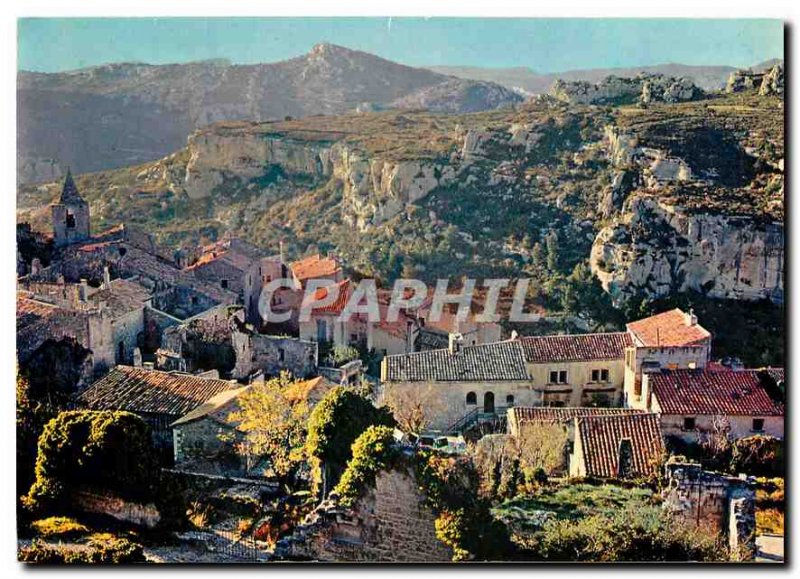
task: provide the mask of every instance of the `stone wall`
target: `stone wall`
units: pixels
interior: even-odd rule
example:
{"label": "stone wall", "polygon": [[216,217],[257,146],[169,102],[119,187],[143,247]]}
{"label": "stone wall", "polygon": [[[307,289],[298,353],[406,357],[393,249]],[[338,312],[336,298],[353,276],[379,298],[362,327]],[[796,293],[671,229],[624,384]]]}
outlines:
{"label": "stone wall", "polygon": [[679,519],[691,525],[711,532],[720,533],[727,537],[732,560],[750,560],[755,552],[755,492],[746,480],[727,476],[717,473],[703,470],[701,465],[693,463],[673,462],[666,465],[668,485],[663,493],[664,507]]}
{"label": "stone wall", "polygon": [[161,519],[160,514],[155,505],[151,503],[145,505],[128,501],[111,494],[86,490],[81,490],[74,493],[73,500],[76,507],[86,512],[102,514],[123,521],[150,528],[155,527]]}
{"label": "stone wall", "polygon": [[267,376],[275,376],[284,370],[289,371],[294,377],[303,378],[310,376],[316,372],[318,360],[318,345],[314,342],[301,340],[289,337],[258,334],[245,328],[241,328],[232,333],[231,340],[235,354],[236,361],[232,376],[236,379],[244,378],[260,372]]}
{"label": "stone wall", "polygon": [[351,510],[337,507],[334,497],[322,503],[290,537],[279,542],[275,551],[276,558],[344,562],[373,562],[418,563],[449,562],[452,558],[452,551],[435,537],[435,515],[424,503],[424,496],[420,493],[413,473],[405,468],[378,473],[375,484]]}

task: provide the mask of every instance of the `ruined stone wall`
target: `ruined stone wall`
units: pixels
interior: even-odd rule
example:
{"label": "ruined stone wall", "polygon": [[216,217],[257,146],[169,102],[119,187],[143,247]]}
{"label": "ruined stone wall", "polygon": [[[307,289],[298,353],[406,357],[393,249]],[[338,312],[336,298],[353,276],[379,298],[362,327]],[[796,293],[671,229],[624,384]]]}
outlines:
{"label": "ruined stone wall", "polygon": [[234,476],[246,474],[246,465],[236,455],[234,447],[235,443],[241,439],[243,435],[235,430],[209,418],[204,418],[173,427],[172,431],[173,435],[174,463],[177,468],[196,472]]}
{"label": "ruined stone wall", "polygon": [[668,484],[663,494],[665,508],[677,518],[693,526],[712,532],[727,536],[732,559],[739,560],[750,559],[755,551],[755,493],[747,481],[703,470],[700,464],[675,462],[666,464]]}
{"label": "ruined stone wall", "polygon": [[276,376],[283,370],[287,370],[298,378],[304,378],[312,375],[317,371],[318,345],[314,342],[306,341],[288,337],[263,335],[244,330],[232,332],[232,343],[236,359],[233,375],[235,379],[243,378],[260,371],[267,376]]}
{"label": "ruined stone wall", "polygon": [[293,536],[280,542],[275,551],[277,557],[287,559],[309,559],[322,561],[361,562],[427,563],[452,561],[452,551],[435,536],[435,515],[424,503],[425,498],[420,492],[414,475],[408,468],[379,472],[374,489],[369,490],[353,509],[339,509],[333,499],[322,503],[297,530]]}

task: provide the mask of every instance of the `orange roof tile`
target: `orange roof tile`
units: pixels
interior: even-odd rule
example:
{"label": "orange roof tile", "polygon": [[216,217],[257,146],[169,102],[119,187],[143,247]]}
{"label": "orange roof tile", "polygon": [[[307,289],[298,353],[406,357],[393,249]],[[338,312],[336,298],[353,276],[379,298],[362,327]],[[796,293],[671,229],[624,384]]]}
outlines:
{"label": "orange roof tile", "polygon": [[776,384],[783,375],[781,368],[770,371],[754,370],[677,370],[648,375],[652,391],[662,414],[701,415],[784,416],[784,406]]}
{"label": "orange roof tile", "polygon": [[334,287],[338,287],[338,293],[335,300],[331,304],[323,306],[316,306],[311,311],[316,314],[323,313],[339,314],[343,311],[352,291],[350,279],[345,279],[343,281],[323,287],[317,289],[314,294],[313,300],[318,302],[324,299],[328,296],[329,288]]}
{"label": "orange roof tile", "polygon": [[620,444],[623,439],[629,439],[632,452],[631,457],[632,461],[630,475],[646,476],[656,473],[664,447],[658,414],[647,413],[605,416],[594,416],[577,418],[576,438],[580,437],[587,475],[605,478],[618,478]]}
{"label": "orange roof tile", "polygon": [[334,275],[342,269],[335,259],[321,257],[319,254],[316,254],[291,263],[290,267],[296,279],[301,282],[310,279],[319,278]]}
{"label": "orange roof tile", "polygon": [[650,317],[627,324],[628,331],[645,347],[677,347],[698,345],[710,338],[711,334],[704,328],[696,323],[690,325],[686,323],[687,314],[677,308]]}

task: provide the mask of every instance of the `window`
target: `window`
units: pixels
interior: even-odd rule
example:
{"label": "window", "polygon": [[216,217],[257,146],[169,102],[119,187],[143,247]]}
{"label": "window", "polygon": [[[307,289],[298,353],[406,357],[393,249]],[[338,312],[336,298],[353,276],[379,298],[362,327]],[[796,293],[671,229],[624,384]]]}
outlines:
{"label": "window", "polygon": [[551,371],[550,374],[550,378],[549,382],[552,383],[557,383],[558,379],[558,372],[556,371]]}
{"label": "window", "polygon": [[279,357],[279,361],[283,362],[285,358],[285,353],[283,348],[279,348],[278,351]]}
{"label": "window", "polygon": [[601,381],[604,382],[608,382],[609,380],[609,370],[607,369],[602,369],[601,372]]}
{"label": "window", "polygon": [[74,229],[76,226],[75,215],[70,211],[68,211],[66,215],[66,227],[69,229]]}
{"label": "window", "polygon": [[684,417],[683,422],[683,429],[686,430],[694,430],[696,427],[696,422],[695,417]]}
{"label": "window", "polygon": [[600,380],[600,370],[592,370],[591,379],[592,382],[599,382]]}
{"label": "window", "polygon": [[222,279],[220,283],[221,283],[221,287],[224,289],[228,289],[228,280],[226,279]]}
{"label": "window", "polygon": [[550,371],[550,379],[549,383],[554,384],[558,383],[563,384],[567,383],[567,370],[562,370],[560,371]]}
{"label": "window", "polygon": [[514,396],[510,394],[506,396],[506,404],[509,406],[513,406],[514,404]]}
{"label": "window", "polygon": [[567,370],[563,370],[559,372],[559,383],[563,383],[561,384],[567,383],[568,379],[567,378]]}
{"label": "window", "polygon": [[757,418],[752,420],[752,430],[755,432],[763,432],[764,428],[764,419],[762,418]]}
{"label": "window", "polygon": [[118,252],[120,257],[124,257],[127,253],[127,248],[123,247],[119,247]]}
{"label": "window", "polygon": [[475,392],[468,392],[466,396],[466,404],[469,405],[476,405],[477,403],[477,397]]}

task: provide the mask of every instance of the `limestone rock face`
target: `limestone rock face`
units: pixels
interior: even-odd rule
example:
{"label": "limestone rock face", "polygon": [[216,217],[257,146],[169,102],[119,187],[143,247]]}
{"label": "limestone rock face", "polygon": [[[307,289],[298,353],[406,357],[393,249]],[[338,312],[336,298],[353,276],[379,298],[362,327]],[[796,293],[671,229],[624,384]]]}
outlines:
{"label": "limestone rock face", "polygon": [[332,178],[342,183],[343,199],[342,210],[345,221],[362,231],[398,215],[409,204],[419,201],[437,187],[450,181],[457,171],[448,163],[423,160],[393,161],[369,157],[341,142],[330,144],[317,144],[241,131],[231,134],[221,131],[202,130],[195,133],[189,138],[189,159],[181,187],[191,199],[211,198],[227,180],[238,180],[244,183],[262,178],[272,171],[284,176],[304,176],[319,180]]}
{"label": "limestone rock face", "polygon": [[783,65],[777,64],[768,72],[764,76],[759,91],[759,95],[776,95],[783,96],[784,92],[784,70]]}
{"label": "limestone rock face", "polygon": [[659,74],[642,74],[633,78],[610,76],[595,84],[585,81],[556,81],[551,89],[550,93],[560,100],[573,104],[612,104],[665,102],[670,103],[688,101],[702,97],[703,91],[689,78],[676,78]]}
{"label": "limestone rock face", "polygon": [[590,268],[618,304],[640,292],[652,297],[663,297],[674,291],[698,290],[711,297],[753,300],[767,298],[780,303],[783,298],[784,232],[782,223],[758,223],[749,218],[688,212],[680,208],[661,204],[652,197],[639,194],[628,201],[623,212],[615,222],[598,233],[591,250]]}

